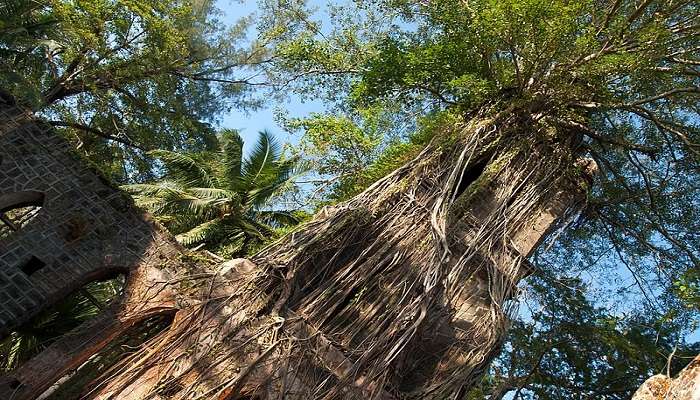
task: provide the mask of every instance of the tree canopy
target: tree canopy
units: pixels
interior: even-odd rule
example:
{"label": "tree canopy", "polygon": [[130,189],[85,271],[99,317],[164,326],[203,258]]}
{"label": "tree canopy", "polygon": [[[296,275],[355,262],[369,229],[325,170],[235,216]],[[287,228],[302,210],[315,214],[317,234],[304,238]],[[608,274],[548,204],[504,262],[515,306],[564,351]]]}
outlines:
{"label": "tree canopy", "polygon": [[[575,142],[575,156],[593,158],[598,168],[585,209],[552,237],[531,260],[537,270],[523,290],[536,303],[515,321],[503,352],[473,397],[495,399],[509,391],[519,398],[628,398],[643,376],[661,369],[676,370],[696,348],[683,340],[697,325],[700,297],[700,4],[691,0],[470,0],[341,2],[328,7],[323,22],[305,1],[262,1],[258,20],[244,18],[226,29],[219,24],[216,7],[209,1],[9,0],[0,6],[0,86],[47,119],[113,178],[127,185],[187,245],[202,244],[227,255],[243,255],[274,227],[297,222],[293,213],[273,207],[275,195],[290,184],[293,166],[269,133],[262,133],[252,153],[244,158],[240,136],[232,130],[218,135],[213,122],[230,107],[251,108],[260,104],[258,86],[325,101],[329,111],[304,118],[284,118],[285,128],[303,135],[293,154],[309,163],[312,189],[305,210],[349,199],[415,156],[432,141],[449,140],[450,128],[478,115],[509,116],[523,129],[511,132],[523,144]],[[254,41],[245,38],[252,23],[260,29]]]}
{"label": "tree canopy", "polygon": [[144,151],[158,148],[172,150],[202,150],[211,145],[215,134],[212,124],[226,109],[255,107],[260,101],[252,96],[251,88],[261,83],[251,66],[265,62],[269,56],[265,42],[245,39],[250,19],[245,17],[228,27],[220,24],[218,11],[212,1],[165,0],[141,1],[82,0],[73,2],[58,0],[9,0],[0,7],[0,85],[22,103],[43,115],[56,127],[64,128],[66,136],[84,153],[113,178],[121,182],[152,176],[152,166]]}
{"label": "tree canopy", "polygon": [[[332,198],[341,199],[357,193],[419,152],[444,126],[487,109],[496,114],[526,108],[532,117],[528,124],[581,137],[580,154],[595,159],[599,169],[585,211],[532,260],[540,271],[526,291],[539,299],[553,320],[542,326],[543,315],[527,311],[515,325],[497,368],[509,368],[510,378],[518,377],[522,398],[596,398],[591,388],[610,391],[608,398],[626,398],[639,382],[606,373],[621,367],[611,358],[600,363],[584,352],[622,352],[620,358],[637,365],[625,365],[643,375],[641,368],[659,369],[675,347],[683,349],[682,335],[696,329],[699,295],[698,181],[700,140],[698,99],[700,94],[699,10],[696,2],[686,1],[451,1],[409,2],[398,0],[339,5],[330,11],[331,26],[304,30],[295,40],[278,43],[287,63],[279,66],[279,73],[309,76],[295,87],[302,93],[320,95],[332,102],[328,115],[316,115],[293,124],[306,132],[301,151],[321,159],[321,166],[332,172],[322,185],[332,184]],[[565,349],[549,347],[543,364],[530,375],[546,337],[564,341]],[[657,349],[652,358],[644,359],[623,350],[637,346]],[[586,282],[576,286],[589,300],[562,293],[572,279]],[[355,174],[331,167],[366,165],[368,156],[373,161]],[[585,385],[563,389],[561,383],[574,377]],[[538,137],[536,130],[522,132],[524,141]],[[359,158],[347,150],[368,148]],[[377,120],[385,121],[381,135],[376,135]],[[560,370],[559,365],[568,361],[573,369]],[[593,342],[596,349],[574,350]],[[573,311],[577,320],[562,321]]]}
{"label": "tree canopy", "polygon": [[[604,1],[554,2],[534,0],[485,1],[443,1],[427,2],[378,1],[340,7],[331,12],[332,26],[325,32],[311,28],[293,40],[277,43],[288,64],[278,65],[282,73],[309,74],[311,78],[298,84],[299,91],[324,94],[336,100],[332,120],[314,117],[302,124],[313,142],[322,130],[328,138],[339,130],[329,124],[344,115],[354,128],[342,127],[341,132],[357,131],[380,143],[367,124],[389,109],[395,122],[408,120],[431,127],[431,121],[467,117],[485,109],[504,113],[527,109],[532,125],[582,138],[580,153],[597,161],[599,171],[586,211],[573,230],[566,231],[549,254],[561,255],[551,264],[579,271],[602,264],[622,266],[635,280],[633,289],[656,312],[688,309],[675,301],[682,298],[696,305],[699,238],[697,234],[699,137],[698,5],[691,1]],[[339,155],[331,145],[314,147],[334,158]],[[524,139],[536,137],[535,131],[522,133]],[[403,133],[399,142],[407,143],[409,135]]]}

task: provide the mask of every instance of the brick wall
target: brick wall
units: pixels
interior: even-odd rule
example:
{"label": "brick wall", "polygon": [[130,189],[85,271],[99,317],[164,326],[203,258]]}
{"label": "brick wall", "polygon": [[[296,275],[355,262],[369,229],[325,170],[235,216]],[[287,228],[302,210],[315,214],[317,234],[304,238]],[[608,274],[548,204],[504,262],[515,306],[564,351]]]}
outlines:
{"label": "brick wall", "polygon": [[129,198],[111,186],[74,154],[69,144],[47,125],[37,121],[29,115],[0,100],[0,217],[5,220],[0,222],[0,333],[1,337],[80,287],[92,281],[130,270],[144,264],[164,265],[180,250],[173,240],[134,208]]}

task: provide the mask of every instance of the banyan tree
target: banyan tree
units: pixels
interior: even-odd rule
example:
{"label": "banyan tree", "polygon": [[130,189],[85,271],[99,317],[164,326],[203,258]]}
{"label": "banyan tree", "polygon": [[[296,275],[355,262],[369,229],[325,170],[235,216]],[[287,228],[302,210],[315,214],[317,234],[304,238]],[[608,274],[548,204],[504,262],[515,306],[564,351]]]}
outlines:
{"label": "banyan tree", "polygon": [[[199,261],[185,269],[178,261],[158,272],[150,265],[138,265],[127,280],[126,297],[91,328],[66,337],[22,367],[15,375],[38,391],[26,396],[38,395],[55,375],[56,349],[97,340],[91,351],[98,354],[108,339],[147,315],[174,312],[172,324],[133,353],[114,363],[81,392],[89,398],[289,398],[444,398],[465,391],[477,380],[496,353],[506,331],[518,282],[532,270],[526,259],[546,231],[581,208],[594,163],[577,158],[580,136],[572,133],[559,138],[554,130],[542,128],[536,145],[520,139],[516,121],[523,117],[519,109],[493,116],[485,115],[446,129],[442,140],[431,143],[414,159],[351,200],[323,210],[313,220],[247,260],[233,260],[215,268]],[[74,351],[70,365],[77,367],[93,355]],[[109,320],[123,320],[121,328]],[[95,338],[97,326],[105,330]]]}
{"label": "banyan tree", "polygon": [[[591,190],[601,190],[596,175],[625,186],[634,172],[643,177],[652,203],[660,180],[647,166],[656,160],[676,157],[677,166],[697,165],[698,133],[690,114],[697,113],[698,73],[697,69],[698,5],[692,1],[537,2],[444,1],[392,4],[417,19],[417,36],[389,37],[364,64],[360,80],[367,96],[431,94],[458,116],[434,127],[433,138],[414,157],[349,200],[321,210],[313,219],[251,257],[219,263],[184,254],[157,225],[147,222],[159,247],[139,242],[143,256],[128,260],[125,294],[95,320],[80,327],[6,377],[2,391],[14,399],[58,398],[68,392],[82,399],[464,399],[499,351],[517,302],[518,283],[535,271],[528,258],[546,234],[563,229],[580,217]],[[144,342],[119,353],[110,343],[128,332],[150,330],[151,316],[170,315],[169,321],[156,332],[146,332]],[[696,254],[675,243],[674,256],[695,264]],[[414,61],[439,47],[445,53],[432,59],[439,65]],[[442,85],[439,78],[461,73],[462,85]],[[381,60],[397,63],[393,71],[382,70]],[[23,124],[39,124],[26,115]],[[129,204],[123,213],[137,213]],[[167,256],[155,257],[165,247]]]}

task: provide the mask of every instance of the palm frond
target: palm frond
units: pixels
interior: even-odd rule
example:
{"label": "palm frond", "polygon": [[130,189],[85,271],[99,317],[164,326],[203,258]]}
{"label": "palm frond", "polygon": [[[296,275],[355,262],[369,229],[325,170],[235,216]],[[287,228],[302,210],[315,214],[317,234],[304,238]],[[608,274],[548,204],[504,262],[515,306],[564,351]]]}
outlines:
{"label": "palm frond", "polygon": [[243,182],[241,174],[242,172],[242,159],[243,141],[237,131],[231,130],[225,130],[222,135],[221,161],[221,165],[223,169],[223,177],[229,189],[234,190],[239,190]]}
{"label": "palm frond", "polygon": [[160,150],[149,153],[162,159],[167,172],[167,179],[156,183],[126,185],[121,188],[133,195],[137,203],[151,212],[171,231],[182,244],[189,246],[205,243],[209,249],[226,248],[230,250],[242,248],[246,251],[251,243],[261,243],[274,234],[276,228],[295,224],[299,222],[292,214],[286,211],[268,210],[260,211],[261,207],[273,205],[275,197],[294,188],[296,177],[306,172],[296,158],[282,159],[280,146],[269,132],[262,131],[250,156],[242,160],[243,142],[236,131],[225,131],[221,136],[219,152],[186,155]]}
{"label": "palm frond", "polygon": [[176,199],[186,198],[188,195],[180,185],[174,182],[165,180],[152,184],[133,184],[121,186],[121,189],[132,195],[137,205],[159,216],[167,215],[170,208],[169,203]]}
{"label": "palm frond", "polygon": [[214,188],[197,188],[185,189],[169,181],[164,181],[154,184],[141,184],[125,185],[121,187],[128,192],[134,194],[137,205],[143,207],[157,215],[167,215],[176,216],[181,214],[186,215],[190,214],[194,215],[215,217],[224,213],[232,200],[228,195],[232,193]]}
{"label": "palm frond", "polygon": [[253,188],[263,182],[269,181],[271,177],[277,176],[277,167],[276,163],[279,158],[281,149],[279,144],[275,138],[267,131],[260,131],[258,139],[250,155],[244,160],[242,168],[242,175],[246,182],[248,190]]}
{"label": "palm frond", "polygon": [[161,214],[156,216],[159,222],[166,226],[169,231],[174,235],[182,234],[199,225],[210,220],[210,218],[197,215],[180,213],[176,215],[169,215]]}
{"label": "palm frond", "polygon": [[248,205],[253,208],[260,208],[270,204],[272,199],[290,191],[294,190],[297,186],[295,182],[298,178],[308,172],[296,158],[289,159],[277,162],[275,166],[276,167],[275,174],[268,177],[267,182],[261,182],[256,186],[251,188],[247,195]]}
{"label": "palm frond", "polygon": [[263,241],[274,233],[274,229],[262,222],[256,220],[252,218],[241,218],[238,223],[241,229],[248,237],[257,241]]}
{"label": "palm frond", "polygon": [[216,187],[216,183],[208,171],[194,159],[187,155],[165,150],[155,150],[147,152],[150,156],[158,158],[162,161],[166,170],[166,176],[171,179],[187,187]]}
{"label": "palm frond", "polygon": [[187,216],[191,215],[209,218],[214,218],[226,211],[228,203],[227,199],[209,198],[201,198],[188,192],[170,197],[161,197],[159,202],[155,204],[154,212],[161,214],[168,214],[176,217],[179,215]]}
{"label": "palm frond", "polygon": [[184,192],[184,188],[177,183],[169,180],[162,180],[158,182],[150,184],[149,183],[141,184],[129,184],[120,186],[120,188],[130,194],[145,197],[158,197],[166,195],[167,193],[178,192]]}
{"label": "palm frond", "polygon": [[184,246],[192,246],[206,242],[219,242],[222,238],[235,236],[236,233],[241,233],[241,231],[239,230],[232,232],[231,226],[227,226],[226,222],[221,219],[214,219],[203,223],[183,233],[176,236],[176,240]]}
{"label": "palm frond", "polygon": [[191,193],[196,196],[201,198],[222,199],[227,199],[233,203],[240,198],[239,194],[233,191],[225,189],[206,187],[199,188],[199,187],[188,188],[187,192]]}
{"label": "palm frond", "polygon": [[263,211],[256,211],[255,214],[256,220],[257,220],[265,224],[276,228],[286,226],[290,226],[298,224],[300,221],[291,211],[285,210],[265,210]]}

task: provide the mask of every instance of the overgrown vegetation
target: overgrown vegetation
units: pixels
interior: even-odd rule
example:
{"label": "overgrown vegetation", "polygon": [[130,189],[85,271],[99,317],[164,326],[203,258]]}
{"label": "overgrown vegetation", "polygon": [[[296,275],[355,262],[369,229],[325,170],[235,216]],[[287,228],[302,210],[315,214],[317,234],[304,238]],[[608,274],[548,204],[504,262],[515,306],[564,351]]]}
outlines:
{"label": "overgrown vegetation", "polygon": [[92,282],[77,290],[57,304],[32,319],[0,341],[0,370],[7,372],[14,369],[49,346],[53,342],[82,323],[91,319],[107,308],[114,299],[118,298],[124,285],[124,275],[101,281]]}
{"label": "overgrown vegetation", "polygon": [[[477,330],[491,346],[504,339],[506,345],[479,386],[477,358],[494,354],[474,353],[465,367],[438,376],[421,395],[495,400],[510,394],[517,399],[625,399],[651,373],[675,371],[699,348],[686,340],[697,327],[700,288],[700,134],[699,5],[689,0],[610,1],[476,0],[342,2],[331,7],[323,22],[304,2],[261,1],[257,40],[242,40],[253,20],[243,19],[226,31],[218,25],[216,8],[211,2],[11,0],[0,6],[0,85],[63,131],[75,145],[130,191],[187,246],[201,246],[225,256],[250,256],[281,227],[294,225],[308,210],[337,205],[294,237],[258,256],[267,280],[284,282],[292,293],[266,282],[258,282],[268,293],[279,294],[289,308],[300,307],[326,333],[366,340],[353,356],[357,370],[396,390],[388,372],[399,351],[410,351],[417,331],[430,328],[435,316],[419,318],[418,305],[436,301],[434,278],[453,289],[453,278],[473,266],[459,263],[448,270],[431,269],[449,255],[450,210],[467,201],[458,199],[456,179],[480,157],[511,152],[515,157],[489,170],[489,179],[507,178],[499,215],[489,215],[489,225],[455,257],[460,260],[495,244],[507,225],[533,210],[554,181],[545,171],[576,178],[582,173],[573,160],[589,157],[599,166],[583,211],[531,260],[537,269],[524,288],[524,307],[518,316],[501,306],[512,292],[494,294],[492,329]],[[328,112],[284,121],[284,127],[302,137],[287,159],[269,134],[263,133],[251,154],[244,157],[241,138],[233,131],[216,132],[213,124],[225,108],[258,106],[257,87],[326,100]],[[281,209],[280,194],[293,187],[297,159],[310,166],[302,185],[309,194],[299,211]],[[397,299],[393,285],[421,285],[422,294]],[[265,308],[253,294],[244,293],[253,305],[242,304],[254,314]],[[359,318],[369,305],[385,312],[375,320]],[[516,318],[506,339],[501,336],[506,316]],[[318,392],[332,397],[338,389],[319,385]],[[287,268],[281,275],[272,265],[277,256]],[[409,263],[405,248],[423,252]],[[289,337],[290,349],[309,350]],[[395,322],[403,319],[416,324],[409,329]],[[517,168],[532,168],[534,176],[525,176]],[[476,384],[470,393],[459,379]]]}
{"label": "overgrown vegetation", "polygon": [[247,42],[243,39],[251,20],[243,18],[226,28],[218,20],[218,11],[211,1],[163,0],[134,1],[88,0],[74,1],[52,0],[7,0],[0,5],[0,85],[24,104],[42,115],[65,134],[87,157],[97,162],[112,179],[123,182],[153,177],[153,166],[144,154],[147,150],[198,151],[210,148],[215,136],[213,123],[223,111],[235,107],[255,107],[260,101],[252,97],[251,88],[258,83],[246,68],[266,61],[269,56],[265,41]]}

